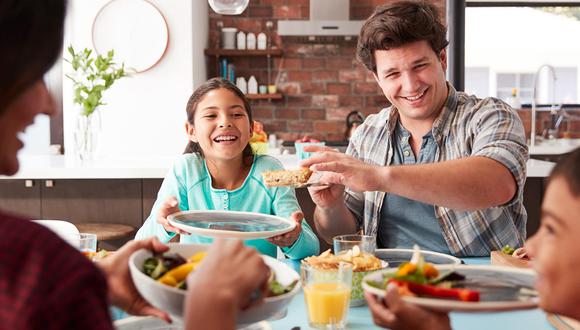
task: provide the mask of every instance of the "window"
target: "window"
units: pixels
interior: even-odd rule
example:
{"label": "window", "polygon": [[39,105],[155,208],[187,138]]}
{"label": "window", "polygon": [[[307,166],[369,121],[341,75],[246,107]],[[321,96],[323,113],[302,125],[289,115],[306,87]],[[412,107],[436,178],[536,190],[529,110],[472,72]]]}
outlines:
{"label": "window", "polygon": [[553,79],[549,69],[544,68],[538,73],[537,84],[537,103],[580,103],[580,79],[579,75],[580,59],[580,43],[574,39],[580,35],[580,5],[554,6],[543,7],[517,5],[512,1],[504,4],[500,2],[486,3],[467,3],[465,15],[465,91],[481,97],[492,96],[507,100],[512,94],[512,89],[516,88],[522,103],[531,103],[532,98],[534,78],[541,66],[547,64],[554,68],[556,80]]}

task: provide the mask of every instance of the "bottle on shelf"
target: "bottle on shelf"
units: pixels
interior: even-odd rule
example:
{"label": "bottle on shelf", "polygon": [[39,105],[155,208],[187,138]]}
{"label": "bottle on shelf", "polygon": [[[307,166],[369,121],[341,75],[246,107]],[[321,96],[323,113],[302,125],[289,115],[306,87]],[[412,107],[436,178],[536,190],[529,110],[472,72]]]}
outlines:
{"label": "bottle on shelf", "polygon": [[257,39],[257,49],[262,50],[266,50],[267,46],[267,39],[266,34],[262,32],[263,33],[259,33]]}
{"label": "bottle on shelf", "polygon": [[512,96],[508,98],[507,102],[513,109],[517,109],[516,110],[521,108],[521,102],[519,96],[518,89],[516,88],[512,88],[511,95]]}
{"label": "bottle on shelf", "polygon": [[244,77],[238,77],[236,80],[236,85],[240,90],[242,93],[247,94],[248,94],[248,90],[246,81]]}
{"label": "bottle on shelf", "polygon": [[246,35],[243,31],[239,31],[237,35],[237,49],[242,50],[246,49]]}
{"label": "bottle on shelf", "polygon": [[249,78],[248,83],[248,94],[258,94],[258,84],[256,79],[253,75]]}
{"label": "bottle on shelf", "polygon": [[256,48],[256,37],[254,33],[250,32],[247,35],[246,49],[251,50],[255,50]]}

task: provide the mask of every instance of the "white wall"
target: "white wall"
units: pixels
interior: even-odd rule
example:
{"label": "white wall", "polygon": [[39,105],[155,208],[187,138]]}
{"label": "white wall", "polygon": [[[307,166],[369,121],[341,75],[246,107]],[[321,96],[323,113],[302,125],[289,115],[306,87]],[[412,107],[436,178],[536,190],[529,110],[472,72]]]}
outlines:
{"label": "white wall", "polygon": [[[206,46],[208,25],[207,2],[196,0],[150,0],[162,13],[167,23],[169,32],[169,43],[165,55],[157,65],[150,70],[116,81],[114,85],[104,93],[103,101],[107,104],[101,107],[102,131],[97,157],[144,155],[175,155],[181,153],[187,141],[184,128],[186,103],[194,88],[205,80],[206,74],[203,50]],[[92,48],[91,30],[93,21],[99,9],[109,1],[103,0],[72,0],[70,4],[64,48],[71,44],[77,49],[88,47]],[[64,77],[63,96],[65,148],[67,154],[73,153],[73,127],[78,108],[72,102],[72,83]],[[64,63],[63,74],[71,70],[69,63]]]}

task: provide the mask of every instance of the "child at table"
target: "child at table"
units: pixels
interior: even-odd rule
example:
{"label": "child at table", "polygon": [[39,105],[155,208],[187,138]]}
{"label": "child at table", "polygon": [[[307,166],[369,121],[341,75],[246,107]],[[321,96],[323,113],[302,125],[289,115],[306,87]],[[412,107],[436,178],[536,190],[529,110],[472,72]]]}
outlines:
{"label": "child at table", "polygon": [[262,171],[284,169],[277,159],[266,155],[258,156],[253,154],[249,141],[252,134],[252,115],[250,105],[242,92],[229,81],[219,78],[212,78],[202,85],[191,95],[186,108],[187,114],[186,131],[190,141],[184,153],[165,177],[150,215],[136,234],[137,239],[156,235],[162,242],[168,242],[177,234],[181,234],[180,243],[210,243],[213,239],[196,235],[190,235],[170,225],[166,216],[181,210],[222,210],[258,212],[290,218],[296,222],[296,228],[291,232],[270,238],[245,241],[246,245],[252,246],[264,254],[276,257],[278,246],[290,259],[299,259],[319,253],[319,242],[312,230],[304,219],[293,190],[285,187],[266,188],[261,177]]}
{"label": "child at table", "polygon": [[[556,165],[550,175],[541,210],[541,226],[537,233],[526,241],[525,248],[538,275],[535,286],[539,296],[539,305],[544,311],[569,317],[576,320],[580,320],[580,281],[578,277],[580,270],[580,249],[577,242],[580,235],[580,147]],[[375,323],[380,326],[392,329],[451,329],[450,323],[447,314],[432,312],[402,301],[395,286],[389,284],[384,302],[367,293],[366,298]]]}

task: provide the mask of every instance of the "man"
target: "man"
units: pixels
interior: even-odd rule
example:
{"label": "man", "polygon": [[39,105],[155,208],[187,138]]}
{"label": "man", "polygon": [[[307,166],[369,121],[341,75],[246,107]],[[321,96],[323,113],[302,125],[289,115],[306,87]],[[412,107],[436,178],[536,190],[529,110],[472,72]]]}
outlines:
{"label": "man", "polygon": [[446,80],[446,30],[435,7],[427,2],[403,1],[378,7],[363,26],[358,40],[357,57],[374,76],[391,106],[368,118],[353,134],[346,155],[321,147],[311,147],[304,150],[320,152],[300,164],[316,171],[328,171],[321,181],[334,184],[329,187],[309,188],[312,199],[316,203],[315,222],[319,233],[328,240],[339,234],[352,233],[362,229],[368,235],[376,235],[378,247],[410,247],[416,243],[425,249],[461,256],[483,256],[506,245],[521,246],[525,237],[526,213],[521,199],[526,175],[527,148],[523,126],[515,111],[503,102],[492,98],[480,99],[455,90]]}

